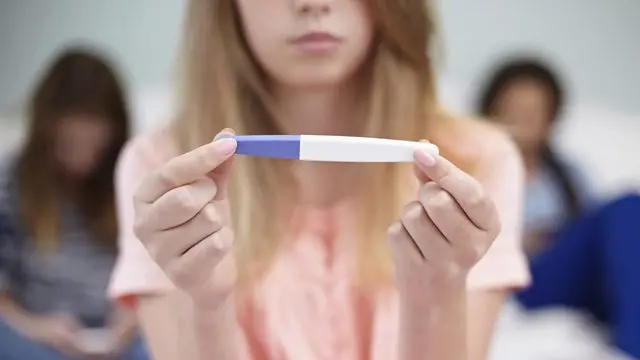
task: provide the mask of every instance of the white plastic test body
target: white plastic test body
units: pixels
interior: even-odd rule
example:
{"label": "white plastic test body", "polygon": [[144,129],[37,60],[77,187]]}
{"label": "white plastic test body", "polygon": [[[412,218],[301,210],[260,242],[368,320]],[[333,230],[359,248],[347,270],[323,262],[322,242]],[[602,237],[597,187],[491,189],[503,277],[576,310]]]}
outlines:
{"label": "white plastic test body", "polygon": [[249,135],[247,136],[232,136],[238,143],[236,153],[241,155],[258,156],[288,159],[294,159],[306,161],[341,162],[411,162],[415,159],[413,155],[416,150],[422,149],[433,155],[437,155],[439,151],[437,146],[430,143],[378,138],[339,136],[315,135]]}

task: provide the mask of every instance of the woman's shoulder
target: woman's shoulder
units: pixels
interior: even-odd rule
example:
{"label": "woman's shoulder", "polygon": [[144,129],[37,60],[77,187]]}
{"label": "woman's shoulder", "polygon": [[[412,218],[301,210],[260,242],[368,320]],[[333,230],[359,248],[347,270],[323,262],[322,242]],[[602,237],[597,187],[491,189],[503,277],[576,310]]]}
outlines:
{"label": "woman's shoulder", "polygon": [[120,164],[133,164],[134,167],[140,167],[145,168],[158,166],[172,158],[177,154],[175,143],[171,134],[167,128],[163,128],[151,132],[147,132],[136,135],[129,140],[124,147],[120,155]]}
{"label": "woman's shoulder", "polygon": [[506,168],[510,171],[522,171],[523,164],[519,150],[508,134],[488,121],[482,118],[461,116],[453,114],[447,114],[449,126],[447,134],[440,137],[446,144],[447,149],[451,152],[454,158],[460,159],[464,162],[473,164],[473,172],[480,173],[492,172],[497,168]]}

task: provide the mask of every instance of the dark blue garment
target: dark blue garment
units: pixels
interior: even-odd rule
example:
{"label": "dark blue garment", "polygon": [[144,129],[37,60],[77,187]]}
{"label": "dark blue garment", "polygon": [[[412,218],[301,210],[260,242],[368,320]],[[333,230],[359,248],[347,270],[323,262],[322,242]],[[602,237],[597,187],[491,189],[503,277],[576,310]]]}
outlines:
{"label": "dark blue garment", "polygon": [[[5,360],[70,360],[55,350],[33,341],[20,334],[4,321],[0,318],[0,359]],[[118,360],[148,360],[150,357],[144,344],[141,339],[137,339],[131,345],[122,355],[118,357]]]}
{"label": "dark blue garment", "polygon": [[517,298],[524,307],[531,310],[547,307],[558,306],[584,310],[608,325],[611,330],[612,345],[632,357],[640,359],[640,195],[630,195],[618,199],[588,212],[571,222],[554,235],[550,247],[531,259],[532,286],[517,294]]}

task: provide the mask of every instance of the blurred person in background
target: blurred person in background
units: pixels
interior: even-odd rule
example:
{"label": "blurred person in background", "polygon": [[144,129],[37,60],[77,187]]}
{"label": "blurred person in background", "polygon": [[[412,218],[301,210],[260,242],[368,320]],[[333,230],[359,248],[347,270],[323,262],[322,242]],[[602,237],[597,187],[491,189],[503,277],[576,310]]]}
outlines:
{"label": "blurred person in background", "polygon": [[561,113],[566,96],[558,77],[546,64],[532,59],[519,59],[506,64],[497,71],[487,84],[478,105],[480,115],[497,122],[512,136],[523,156],[527,178],[527,185],[525,195],[524,227],[525,233],[524,244],[528,254],[532,255],[544,247],[550,232],[554,232],[559,226],[580,213],[592,199],[594,193],[589,176],[580,165],[566,158],[553,148],[551,142],[553,131]]}
{"label": "blurred person in background", "polygon": [[[77,47],[68,49],[58,56],[39,81],[29,107],[30,128],[26,142],[20,151],[2,160],[0,180],[0,358],[10,360],[18,359],[41,360],[94,358],[93,350],[99,351],[101,358],[118,359],[145,359],[144,346],[134,340],[136,329],[134,315],[113,308],[105,293],[117,254],[117,230],[113,179],[116,160],[129,134],[129,116],[122,85],[107,60],[93,50]],[[101,335],[92,339],[87,338],[89,333]],[[88,329],[102,329],[100,333]],[[88,349],[95,346],[102,349]]]}
{"label": "blurred person in background", "polygon": [[611,327],[613,344],[625,354],[640,358],[640,283],[637,279],[640,270],[640,196],[630,195],[598,204],[594,199],[595,189],[586,172],[574,163],[559,155],[551,145],[553,131],[564,105],[565,93],[557,75],[543,62],[536,59],[522,58],[512,60],[502,65],[488,81],[479,99],[478,114],[499,124],[511,134],[523,155],[527,174],[524,215],[525,247],[531,260],[532,285],[518,294],[517,298],[528,310],[556,306],[585,310],[591,315]]}

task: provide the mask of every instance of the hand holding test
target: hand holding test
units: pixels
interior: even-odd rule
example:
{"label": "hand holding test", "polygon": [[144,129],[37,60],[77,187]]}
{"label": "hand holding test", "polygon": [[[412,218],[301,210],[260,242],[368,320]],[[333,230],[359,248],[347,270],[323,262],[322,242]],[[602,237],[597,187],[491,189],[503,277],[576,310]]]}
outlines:
{"label": "hand holding test", "polygon": [[242,155],[311,161],[338,162],[414,162],[413,154],[417,150],[422,149],[433,155],[437,155],[439,151],[437,146],[430,143],[399,140],[362,137],[316,135],[241,135],[232,137],[237,141],[236,154]]}

